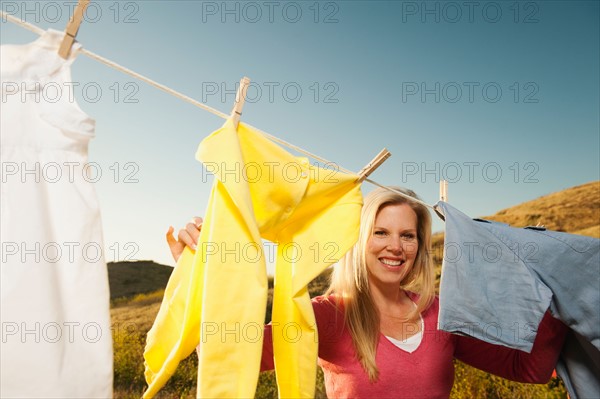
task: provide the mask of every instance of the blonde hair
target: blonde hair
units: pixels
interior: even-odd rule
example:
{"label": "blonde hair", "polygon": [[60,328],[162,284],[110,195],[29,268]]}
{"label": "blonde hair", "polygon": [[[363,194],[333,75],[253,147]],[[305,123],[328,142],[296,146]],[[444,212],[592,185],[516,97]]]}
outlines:
{"label": "blonde hair", "polygon": [[[431,215],[426,207],[384,188],[377,188],[366,196],[362,210],[360,230],[358,241],[335,267],[331,277],[331,283],[327,293],[333,294],[342,300],[345,312],[345,322],[351,334],[357,357],[372,383],[378,379],[378,370],[375,359],[379,339],[380,317],[370,292],[366,262],[366,252],[367,242],[372,235],[377,214],[384,206],[396,204],[408,204],[417,215],[417,227],[418,249],[413,268],[400,283],[400,288],[417,293],[416,308],[412,314],[408,315],[407,320],[417,316],[428,308],[433,301],[435,295],[433,262],[431,256]],[[391,187],[417,199],[417,195],[413,191],[397,187]]]}

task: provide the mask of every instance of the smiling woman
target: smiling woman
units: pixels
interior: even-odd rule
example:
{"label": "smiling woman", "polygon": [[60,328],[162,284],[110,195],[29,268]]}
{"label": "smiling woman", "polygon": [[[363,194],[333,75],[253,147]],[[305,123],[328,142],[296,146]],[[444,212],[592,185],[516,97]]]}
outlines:
{"label": "smiling woman", "polygon": [[[387,189],[380,188],[373,191],[365,199],[361,217],[361,229],[358,242],[334,270],[331,287],[328,292],[343,298],[345,309],[345,319],[352,336],[358,359],[372,381],[377,380],[379,372],[376,363],[377,347],[380,333],[392,338],[405,339],[419,331],[419,315],[431,305],[434,297],[434,274],[430,248],[431,236],[431,218],[427,208]],[[398,187],[392,187],[412,197],[418,199],[415,192]],[[420,296],[411,299],[406,292],[418,292]]]}

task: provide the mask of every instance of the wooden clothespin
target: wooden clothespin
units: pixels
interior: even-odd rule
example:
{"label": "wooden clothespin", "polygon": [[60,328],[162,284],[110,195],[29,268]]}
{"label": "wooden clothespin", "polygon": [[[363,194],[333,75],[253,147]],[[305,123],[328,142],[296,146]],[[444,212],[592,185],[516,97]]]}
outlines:
{"label": "wooden clothespin", "polygon": [[448,202],[448,182],[445,180],[440,180],[440,201],[447,202]]}
{"label": "wooden clothespin", "polygon": [[236,128],[237,128],[242,114],[242,110],[245,103],[245,99],[247,91],[251,81],[248,77],[243,77],[240,82],[240,84],[237,92],[234,106],[231,114],[231,118],[232,118]]}
{"label": "wooden clothespin", "polygon": [[388,158],[392,155],[385,147],[377,156],[358,173],[359,177],[357,180],[357,183],[361,183],[375,170]]}
{"label": "wooden clothespin", "polygon": [[77,5],[72,16],[69,21],[65,30],[65,35],[60,47],[58,53],[63,59],[67,59],[73,45],[84,15],[85,10],[90,0],[79,0]]}

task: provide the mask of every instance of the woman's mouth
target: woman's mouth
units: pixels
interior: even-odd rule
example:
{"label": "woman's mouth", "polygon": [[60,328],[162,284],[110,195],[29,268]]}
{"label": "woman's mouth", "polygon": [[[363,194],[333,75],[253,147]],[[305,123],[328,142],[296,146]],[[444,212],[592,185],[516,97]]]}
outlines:
{"label": "woman's mouth", "polygon": [[379,258],[379,261],[385,265],[388,269],[396,270],[400,268],[405,262],[404,260],[400,259]]}

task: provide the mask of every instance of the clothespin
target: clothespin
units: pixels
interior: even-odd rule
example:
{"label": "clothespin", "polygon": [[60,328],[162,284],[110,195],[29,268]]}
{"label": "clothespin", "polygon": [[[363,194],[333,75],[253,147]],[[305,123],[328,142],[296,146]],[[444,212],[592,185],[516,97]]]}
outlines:
{"label": "clothespin", "polygon": [[244,107],[246,93],[251,81],[248,77],[243,77],[240,82],[240,84],[237,92],[234,106],[231,115],[236,128],[238,126],[242,113],[243,105]]}
{"label": "clothespin", "polygon": [[71,50],[80,26],[83,19],[84,13],[86,8],[89,3],[89,0],[79,0],[77,5],[72,16],[69,21],[65,30],[65,35],[60,47],[58,53],[62,58],[67,59]]}
{"label": "clothespin", "polygon": [[361,183],[375,170],[388,158],[392,155],[385,147],[377,156],[358,173],[359,177],[357,180],[357,183]]}
{"label": "clothespin", "polygon": [[440,201],[447,202],[448,202],[448,182],[445,180],[440,180]]}

